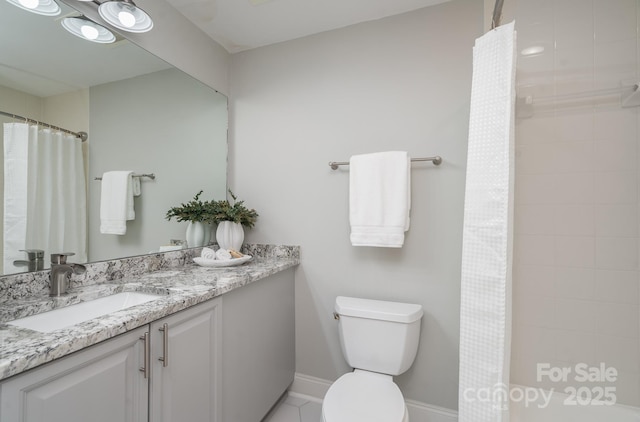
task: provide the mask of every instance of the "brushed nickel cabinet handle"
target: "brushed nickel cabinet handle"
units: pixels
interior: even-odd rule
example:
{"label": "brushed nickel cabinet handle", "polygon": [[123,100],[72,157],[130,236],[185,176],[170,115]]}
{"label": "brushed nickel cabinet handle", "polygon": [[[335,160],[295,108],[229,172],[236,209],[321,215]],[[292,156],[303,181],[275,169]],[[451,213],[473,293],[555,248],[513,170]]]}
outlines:
{"label": "brushed nickel cabinet handle", "polygon": [[143,336],[140,337],[140,340],[143,340],[144,344],[144,366],[139,368],[140,371],[143,372],[145,379],[149,378],[150,364],[150,339],[149,332],[145,332]]}
{"label": "brushed nickel cabinet handle", "polygon": [[169,358],[168,354],[169,350],[168,340],[169,340],[168,330],[169,328],[167,323],[164,323],[162,327],[158,329],[160,330],[159,331],[163,332],[163,356],[158,358],[158,360],[163,362],[163,367],[167,367],[169,363]]}

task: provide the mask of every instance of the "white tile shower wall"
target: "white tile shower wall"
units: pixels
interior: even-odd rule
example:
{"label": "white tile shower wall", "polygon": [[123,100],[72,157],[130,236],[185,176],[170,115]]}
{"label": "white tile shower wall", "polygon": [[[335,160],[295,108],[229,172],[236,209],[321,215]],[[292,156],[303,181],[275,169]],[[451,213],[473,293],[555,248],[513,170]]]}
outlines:
{"label": "white tile shower wall", "polygon": [[[582,386],[608,385],[615,387],[618,403],[640,406],[640,355],[639,206],[638,108],[621,108],[614,97],[592,97],[577,100],[534,104],[533,117],[518,119],[516,127],[516,200],[512,372],[511,383],[550,388],[560,391],[567,385]],[[517,21],[519,50],[534,46],[545,47],[542,53],[518,57],[518,95],[553,96],[613,88],[638,82],[638,21],[640,0],[513,0],[508,11]],[[618,380],[612,383],[579,384],[570,374],[565,384],[537,378],[537,364],[542,363],[575,369],[575,364],[597,365],[601,362],[618,370]]]}

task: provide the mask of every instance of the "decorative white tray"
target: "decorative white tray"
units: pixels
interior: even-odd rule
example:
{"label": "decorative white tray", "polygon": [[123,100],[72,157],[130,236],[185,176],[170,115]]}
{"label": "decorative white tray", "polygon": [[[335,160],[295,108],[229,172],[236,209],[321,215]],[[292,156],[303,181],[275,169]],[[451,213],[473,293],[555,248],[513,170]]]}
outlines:
{"label": "decorative white tray", "polygon": [[207,259],[200,257],[194,257],[193,259],[196,264],[200,266],[207,267],[230,267],[240,265],[251,260],[253,256],[245,255],[240,258],[234,258],[230,260],[217,260]]}

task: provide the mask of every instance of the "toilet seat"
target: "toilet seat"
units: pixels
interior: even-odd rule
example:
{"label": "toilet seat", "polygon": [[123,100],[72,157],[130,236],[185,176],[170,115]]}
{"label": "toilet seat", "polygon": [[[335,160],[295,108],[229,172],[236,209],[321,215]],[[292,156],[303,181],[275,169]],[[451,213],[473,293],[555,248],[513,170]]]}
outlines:
{"label": "toilet seat", "polygon": [[323,421],[328,422],[404,422],[408,421],[405,402],[400,389],[393,381],[392,376],[357,370],[351,373],[345,374],[332,384],[324,398],[322,409]]}

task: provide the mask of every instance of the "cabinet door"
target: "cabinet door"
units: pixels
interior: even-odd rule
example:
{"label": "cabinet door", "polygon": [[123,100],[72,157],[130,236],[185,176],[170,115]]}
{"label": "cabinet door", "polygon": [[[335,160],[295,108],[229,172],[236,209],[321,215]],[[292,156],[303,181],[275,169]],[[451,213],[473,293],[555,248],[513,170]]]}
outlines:
{"label": "cabinet door", "polygon": [[147,421],[148,383],[139,369],[143,362],[144,345],[140,338],[149,326],[145,326],[68,356],[8,379],[0,384],[0,420],[10,422],[112,422],[116,421],[135,422]]}
{"label": "cabinet door", "polygon": [[230,292],[222,296],[223,302],[222,316],[224,323],[222,342],[222,351],[224,359],[222,383],[222,422],[253,422],[262,420],[271,408],[293,382],[295,370],[295,338],[294,269],[290,268],[261,280]]}
{"label": "cabinet door", "polygon": [[174,422],[178,421],[201,422],[212,422],[219,421],[218,415],[219,409],[217,400],[220,379],[218,367],[220,348],[218,338],[220,331],[220,320],[219,316],[220,299],[214,299],[157,321],[151,324],[152,359],[152,369],[150,389],[150,422]]}

